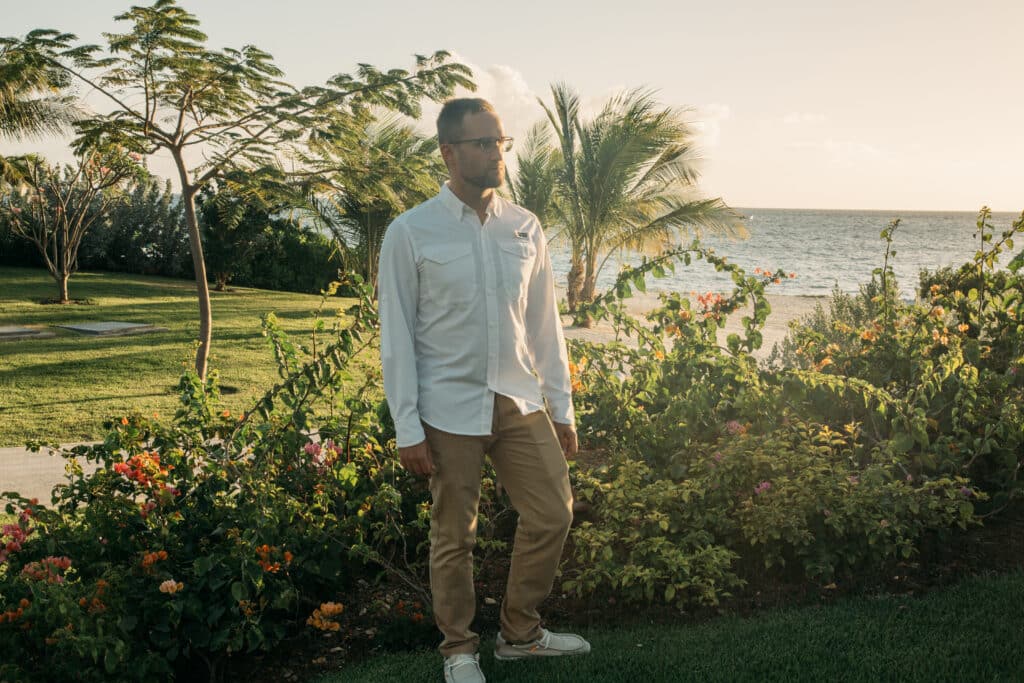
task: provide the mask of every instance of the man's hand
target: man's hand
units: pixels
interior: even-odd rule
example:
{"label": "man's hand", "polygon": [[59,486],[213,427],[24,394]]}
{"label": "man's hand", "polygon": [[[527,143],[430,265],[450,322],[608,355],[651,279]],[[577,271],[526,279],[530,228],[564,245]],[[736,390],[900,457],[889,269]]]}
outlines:
{"label": "man's hand", "polygon": [[553,422],[553,425],[564,455],[567,460],[573,457],[577,452],[578,448],[577,433],[572,425]]}
{"label": "man's hand", "polygon": [[399,448],[399,455],[402,466],[408,471],[414,474],[422,476],[428,476],[434,472],[435,468],[429,444],[425,440],[420,443],[412,446]]}

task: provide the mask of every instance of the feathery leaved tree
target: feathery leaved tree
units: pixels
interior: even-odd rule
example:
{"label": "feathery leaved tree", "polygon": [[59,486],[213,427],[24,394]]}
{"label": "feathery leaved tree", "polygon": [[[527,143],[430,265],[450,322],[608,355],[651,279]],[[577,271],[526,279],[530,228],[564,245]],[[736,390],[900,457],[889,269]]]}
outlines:
{"label": "feathery leaved tree", "polygon": [[199,342],[195,363],[197,374],[205,379],[212,332],[209,290],[195,203],[198,191],[216,178],[287,180],[285,163],[308,138],[349,118],[352,112],[378,105],[416,117],[422,97],[438,100],[449,96],[457,86],[473,89],[469,68],[450,62],[446,52],[416,57],[415,68],[383,71],[362,63],[355,75],[338,74],[322,85],[297,88],[287,84],[269,54],[255,47],[209,49],[196,17],[170,0],[158,0],[150,7],[134,6],[114,19],[127,24],[125,33],[105,33],[106,49],[93,45],[72,45],[75,35],[39,29],[10,44],[35,55],[100,93],[114,109],[76,122],[78,146],[88,146],[98,140],[111,140],[147,156],[162,150],[174,160],[189,233],[199,308]]}
{"label": "feathery leaved tree", "polygon": [[650,91],[630,90],[610,99],[593,119],[581,118],[578,95],[563,84],[552,85],[552,105],[540,102],[557,137],[560,166],[555,174],[553,200],[549,208],[554,213],[571,248],[571,261],[566,293],[571,311],[578,303],[593,300],[598,277],[609,256],[628,248],[645,251],[670,245],[685,231],[700,236],[705,230],[739,236],[746,235],[739,216],[720,199],[702,199],[698,193],[699,174],[692,130],[678,109],[660,106]]}

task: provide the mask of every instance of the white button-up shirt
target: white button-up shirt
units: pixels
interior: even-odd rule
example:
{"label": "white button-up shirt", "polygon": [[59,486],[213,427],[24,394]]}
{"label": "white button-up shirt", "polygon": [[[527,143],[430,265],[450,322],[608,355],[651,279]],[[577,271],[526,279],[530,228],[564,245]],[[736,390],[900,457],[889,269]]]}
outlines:
{"label": "white button-up shirt", "polygon": [[494,194],[482,225],[476,212],[459,200],[446,184],[438,195],[394,219],[386,231],[381,250],[378,287],[384,388],[397,431],[397,445],[403,447],[418,444],[426,438],[420,420],[438,429],[461,435],[490,435],[495,393],[511,398],[523,414],[543,409],[546,397],[553,421],[569,424],[574,422],[567,354],[554,289],[550,260],[541,226],[534,214]]}

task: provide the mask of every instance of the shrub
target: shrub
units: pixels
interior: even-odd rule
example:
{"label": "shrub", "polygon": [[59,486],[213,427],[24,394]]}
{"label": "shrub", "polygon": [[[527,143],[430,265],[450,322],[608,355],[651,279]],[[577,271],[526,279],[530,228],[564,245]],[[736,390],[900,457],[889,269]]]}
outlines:
{"label": "shrub", "polygon": [[[0,576],[0,614],[13,613],[0,624],[0,678],[51,680],[127,680],[220,678],[237,654],[270,649],[302,628],[328,625],[335,614],[324,603],[352,606],[357,580],[373,580],[385,566],[418,578],[419,549],[426,540],[426,487],[401,470],[380,419],[372,380],[337,404],[327,401],[341,390],[352,359],[375,340],[375,317],[364,285],[360,304],[349,310],[355,321],[327,345],[318,340],[310,351],[292,343],[268,316],[265,327],[281,369],[282,380],[245,415],[232,415],[218,407],[215,372],[205,384],[190,374],[181,380],[182,407],[170,423],[136,414],[117,421],[103,444],[68,451],[69,482],[54,489],[52,510],[10,493],[8,510],[20,514],[18,525],[4,528],[5,555]],[[100,464],[95,474],[84,474],[82,460]],[[310,441],[317,422],[323,422],[322,441]],[[316,330],[322,339],[327,327],[320,320]],[[315,405],[329,409],[318,418]]]}
{"label": "shrub", "polygon": [[[578,495],[596,505],[598,517],[575,532],[576,551],[566,587],[581,595],[614,589],[636,600],[659,599],[713,603],[727,590],[770,569],[771,575],[797,580],[879,575],[891,562],[913,556],[926,536],[978,522],[977,509],[993,515],[1020,493],[1019,473],[1024,449],[1024,384],[1020,381],[1024,335],[1019,268],[995,272],[996,256],[1024,226],[1024,217],[960,271],[975,274],[983,285],[965,290],[931,286],[929,302],[901,302],[889,262],[898,220],[883,231],[887,258],[858,296],[834,295],[831,310],[797,326],[775,363],[761,368],[748,353],[761,344],[760,328],[770,311],[763,289],[784,275],[760,270],[752,276],[696,244],[628,270],[586,313],[613,321],[618,337],[632,338],[630,344],[569,343],[581,436],[589,445],[613,454],[614,467],[581,473]],[[704,258],[733,277],[733,293],[700,295],[696,305],[677,294],[665,294],[645,326],[625,314],[621,301],[666,259]],[[753,305],[742,335],[730,335],[723,349],[715,333],[745,300]],[[983,209],[978,228],[984,233],[987,214]]]}

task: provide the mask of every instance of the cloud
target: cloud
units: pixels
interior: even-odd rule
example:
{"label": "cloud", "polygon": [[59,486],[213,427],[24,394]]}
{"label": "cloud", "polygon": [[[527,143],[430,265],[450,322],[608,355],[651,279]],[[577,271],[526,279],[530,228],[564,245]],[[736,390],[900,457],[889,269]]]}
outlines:
{"label": "cloud", "polygon": [[790,112],[783,117],[783,123],[787,125],[801,125],[824,122],[826,119],[825,115],[817,113],[799,112]]}
{"label": "cloud", "polygon": [[[472,79],[477,86],[477,90],[472,92],[461,89],[455,93],[456,97],[481,97],[489,101],[494,106],[502,120],[506,134],[515,138],[519,141],[523,140],[530,127],[545,116],[543,110],[537,101],[538,93],[532,89],[521,72],[509,66],[503,65],[491,65],[482,67],[462,58],[454,53],[452,59],[471,68],[473,72]],[[441,107],[440,103],[424,102],[418,125],[422,132],[432,135],[436,132],[435,121]]]}
{"label": "cloud", "polygon": [[695,131],[698,144],[705,149],[717,147],[721,137],[721,123],[731,117],[732,111],[730,105],[719,103],[710,103],[696,106],[692,112],[690,124]]}

